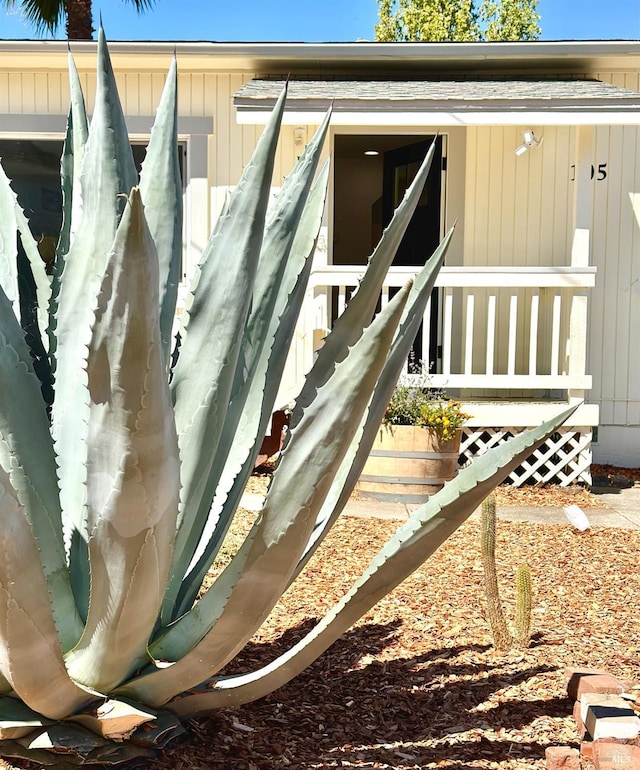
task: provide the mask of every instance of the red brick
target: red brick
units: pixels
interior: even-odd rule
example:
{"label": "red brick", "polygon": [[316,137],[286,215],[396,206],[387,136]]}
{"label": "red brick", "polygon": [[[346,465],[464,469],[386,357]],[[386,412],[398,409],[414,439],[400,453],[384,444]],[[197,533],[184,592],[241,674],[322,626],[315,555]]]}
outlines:
{"label": "red brick", "polygon": [[547,770],[580,770],[580,755],[577,749],[564,746],[557,746],[555,747],[546,747],[545,752],[546,766]]}
{"label": "red brick", "polygon": [[575,668],[567,668],[565,671],[565,680],[568,696],[575,700],[579,700],[581,694],[589,692],[618,694],[629,691],[627,683],[621,682],[607,672],[601,669]]}
{"label": "red brick", "polygon": [[580,757],[593,760],[595,747],[605,744],[613,744],[633,746],[640,749],[640,739],[635,739],[632,741],[608,738],[610,739],[601,739],[596,741],[588,740],[582,740],[580,747]]}
{"label": "red brick", "polygon": [[581,704],[578,700],[574,704],[573,713],[573,717],[575,722],[578,735],[581,741],[584,739],[587,732],[583,721],[581,717]]}
{"label": "red brick", "polygon": [[621,694],[626,693],[630,690],[627,685],[609,674],[598,674],[594,675],[586,676],[581,677],[578,681],[576,698],[579,699],[582,694],[588,693],[611,694]]}
{"label": "red brick", "polygon": [[594,743],[593,752],[593,760],[596,770],[639,770],[640,766],[640,747],[626,744],[600,741]]}

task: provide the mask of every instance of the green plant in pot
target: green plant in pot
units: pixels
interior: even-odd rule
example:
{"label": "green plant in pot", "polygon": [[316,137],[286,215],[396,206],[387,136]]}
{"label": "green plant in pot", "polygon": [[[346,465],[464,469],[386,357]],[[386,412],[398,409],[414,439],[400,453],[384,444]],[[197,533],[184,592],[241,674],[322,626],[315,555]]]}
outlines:
{"label": "green plant in pot", "polygon": [[287,442],[262,509],[250,533],[219,578],[202,586],[230,527],[272,413],[287,354],[304,298],[325,198],[328,170],[316,170],[329,120],[328,115],[271,204],[271,177],[285,98],[283,94],[203,254],[183,317],[179,346],[172,346],[172,334],[182,243],[182,190],[177,159],[176,64],[171,64],[140,179],[135,168],[103,32],[99,32],[97,92],[90,126],[76,70],[70,61],[71,106],[62,161],[63,221],[51,284],[24,215],[4,174],[0,173],[0,751],[0,755],[26,757],[42,765],[120,762],[149,755],[181,732],[189,717],[260,698],[296,676],[378,601],[420,565],[457,528],[497,484],[567,418],[569,412],[488,452],[402,525],[347,594],[301,641],[261,669],[224,677],[221,669],[242,649],[310,559],[343,508],[359,476],[422,317],[451,235],[418,274],[371,323],[384,278],[421,193],[432,155],[427,158],[377,248],[359,288],[326,341],[295,403]]}
{"label": "green plant in pot", "polygon": [[428,375],[415,373],[401,375],[392,394],[368,460],[358,484],[358,491],[363,495],[384,501],[414,504],[424,502],[456,475],[461,437],[461,428],[470,416],[464,412],[460,402],[446,397],[444,390],[431,388]]}

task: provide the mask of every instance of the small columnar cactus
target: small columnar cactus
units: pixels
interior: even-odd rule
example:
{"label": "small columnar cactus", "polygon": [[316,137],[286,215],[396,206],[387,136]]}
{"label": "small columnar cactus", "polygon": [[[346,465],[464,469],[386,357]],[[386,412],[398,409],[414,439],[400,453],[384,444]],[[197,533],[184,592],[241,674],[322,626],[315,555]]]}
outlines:
{"label": "small columnar cactus", "polygon": [[510,632],[500,598],[500,590],[498,586],[498,574],[496,568],[496,496],[492,493],[482,501],[482,509],[480,521],[480,550],[484,572],[484,588],[487,605],[487,616],[496,650],[509,650],[515,645],[519,647],[528,647],[531,639],[531,571],[528,565],[522,563],[516,570],[515,582],[516,586],[516,604],[515,633]]}
{"label": "small columnar cactus", "polygon": [[414,279],[372,320],[385,276],[422,192],[434,151],[430,152],[376,249],[358,289],[320,351],[293,410],[289,435],[260,515],[242,545],[215,582],[202,585],[228,531],[272,413],[288,351],[306,291],[326,193],[327,167],[314,179],[330,116],[325,119],[271,206],[271,178],[285,99],[283,94],[204,251],[183,316],[179,347],[171,344],[182,243],[182,190],[177,159],[176,63],[171,65],[140,178],[136,171],[103,32],[99,32],[96,107],[89,127],[78,75],[70,61],[71,106],[62,162],[63,225],[51,284],[26,219],[3,172],[0,177],[0,755],[27,757],[41,765],[119,762],[145,756],[181,732],[182,721],[225,705],[248,703],[276,689],[304,669],[381,598],[414,571],[473,512],[482,499],[554,431],[572,410],[486,453],[404,522],[347,594],[303,639],[263,669],[226,677],[219,673],[252,637],[336,521],[357,481],[421,321],[452,233]]}
{"label": "small columnar cactus", "polygon": [[520,564],[515,573],[516,594],[515,638],[517,646],[525,648],[529,646],[531,637],[532,597],[532,591],[531,572],[530,567],[526,564]]}
{"label": "small columnar cactus", "polygon": [[513,646],[527,647],[530,641],[532,601],[531,596],[531,571],[527,565],[521,565],[517,568],[515,577],[516,595],[515,635],[510,631],[500,598],[495,557],[496,529],[496,502],[494,494],[490,494],[482,503],[481,514],[481,553],[484,575],[485,596],[487,607],[487,615],[496,649],[500,651],[510,650]]}
{"label": "small columnar cactus", "polygon": [[501,650],[507,650],[511,648],[513,641],[506,619],[500,598],[495,556],[496,522],[496,504],[495,497],[492,493],[482,502],[481,521],[481,552],[484,575],[485,596],[487,605],[487,614],[496,649]]}

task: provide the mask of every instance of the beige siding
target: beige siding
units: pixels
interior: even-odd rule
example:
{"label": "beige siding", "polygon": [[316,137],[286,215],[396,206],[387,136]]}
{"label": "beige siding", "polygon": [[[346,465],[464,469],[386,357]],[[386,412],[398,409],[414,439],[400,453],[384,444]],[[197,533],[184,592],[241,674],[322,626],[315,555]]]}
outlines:
{"label": "beige siding", "polygon": [[[496,266],[567,266],[571,264],[573,208],[573,190],[570,180],[571,166],[574,161],[575,130],[570,127],[530,126],[514,127],[490,126],[467,129],[467,169],[465,205],[464,264]],[[528,344],[532,290],[514,290],[518,305],[518,324],[516,373],[523,374],[528,372]],[[540,295],[539,334],[541,363],[537,374],[551,374],[550,330],[554,297],[550,290],[541,290]],[[496,317],[498,346],[495,355],[495,373],[507,373],[507,350],[506,341],[511,299],[506,291],[498,294]],[[514,151],[522,142],[522,131],[532,127],[537,138],[543,138],[542,145],[519,156]],[[485,329],[487,321],[485,309],[490,291],[476,293],[475,319],[480,330]],[[486,347],[480,337],[474,348],[474,371],[483,371],[486,358]],[[562,350],[568,339],[568,302],[562,317]],[[463,314],[466,298],[461,294],[455,300]],[[560,361],[560,372],[566,372],[566,362]],[[514,391],[511,396],[521,395]]]}
{"label": "beige siding", "polygon": [[637,339],[640,326],[640,222],[634,210],[634,196],[640,195],[640,129],[633,127],[602,127],[595,130],[594,155],[597,163],[607,163],[607,180],[595,184],[592,229],[592,261],[598,268],[596,287],[591,296],[589,365],[595,379],[591,398],[601,404],[601,425],[640,425],[640,346]]}
{"label": "beige siding", "polygon": [[[573,194],[569,182],[574,149],[574,129],[570,127],[544,127],[534,126],[512,127],[491,126],[467,128],[467,171],[466,190],[465,263],[485,265],[570,265]],[[543,145],[517,157],[514,151],[522,143],[522,133],[525,128],[533,128],[536,137],[543,137]]]}
{"label": "beige siding", "polygon": [[[571,166],[575,161],[576,133],[573,127],[527,126],[517,128],[496,126],[458,129],[449,149],[449,181],[447,189],[447,218],[459,217],[459,231],[449,263],[491,265],[570,265],[573,232],[575,187],[571,180]],[[599,268],[596,286],[590,297],[589,371],[595,382],[588,400],[601,404],[602,425],[640,425],[640,347],[636,339],[640,325],[640,129],[633,127],[600,127],[593,129],[593,164],[607,163],[607,180],[594,182],[590,261]],[[180,115],[213,118],[213,133],[208,139],[208,160],[198,195],[207,195],[200,229],[209,231],[230,188],[236,184],[261,132],[261,127],[237,125],[232,102],[234,92],[251,77],[250,73],[233,74],[213,71],[181,72],[179,79]],[[69,92],[65,63],[61,56],[59,69],[0,72],[0,114],[61,115],[67,111]],[[126,113],[131,116],[153,115],[161,94],[166,72],[142,67],[139,72],[118,70],[117,77]],[[274,187],[279,187],[314,128],[306,127],[306,137],[296,143],[293,126],[284,127],[274,172]],[[599,72],[591,76],[631,90],[640,92],[640,72]],[[518,157],[514,156],[524,128],[533,128],[544,144]],[[80,72],[89,111],[93,110],[95,75],[88,69]],[[541,296],[541,331],[549,324],[550,297]],[[521,339],[526,335],[528,298],[519,294],[522,310]],[[498,309],[498,325],[504,327],[508,310],[502,303]],[[466,154],[465,169],[452,171]],[[505,365],[501,352],[495,370]],[[525,367],[525,349],[517,368]]]}

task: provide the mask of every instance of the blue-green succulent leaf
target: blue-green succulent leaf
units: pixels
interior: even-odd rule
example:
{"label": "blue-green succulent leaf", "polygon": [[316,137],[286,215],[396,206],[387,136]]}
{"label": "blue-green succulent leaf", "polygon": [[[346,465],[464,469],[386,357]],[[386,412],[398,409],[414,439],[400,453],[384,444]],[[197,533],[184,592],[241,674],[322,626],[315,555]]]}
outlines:
{"label": "blue-green succulent leaf", "polygon": [[300,573],[335,522],[344,508],[365,464],[399,376],[405,365],[414,339],[424,318],[425,307],[431,295],[438,273],[443,262],[454,231],[452,227],[425,266],[417,275],[395,339],[360,428],[355,437],[319,514],[313,531],[302,558],[293,575],[292,580]]}
{"label": "blue-green succulent leaf", "polygon": [[0,466],[0,582],[0,672],[10,685],[12,690],[28,707],[50,719],[61,719],[96,698],[72,682],[66,670],[49,600],[49,590],[44,576],[37,544],[18,492],[12,484],[11,475]]}
{"label": "blue-green succulent leaf", "polygon": [[179,461],[177,440],[159,328],[159,294],[158,267],[154,244],[145,219],[139,190],[134,188],[117,232],[101,288],[87,365],[90,400],[87,488],[91,596],[84,634],[75,649],[65,659],[72,678],[95,690],[108,692],[145,660],[147,642],[156,621],[168,574],[177,519],[179,488]]}
{"label": "blue-green succulent leaf", "polygon": [[357,620],[423,563],[468,517],[481,503],[486,496],[555,431],[575,410],[575,406],[536,428],[522,432],[479,457],[425,504],[416,510],[373,560],[362,576],[345,596],[299,643],[265,667],[249,674],[224,678],[206,683],[201,692],[174,701],[166,707],[183,718],[204,711],[251,702],[280,687],[307,667]]}
{"label": "blue-green succulent leaf", "polygon": [[45,406],[22,330],[15,317],[10,303],[4,292],[0,289],[0,422],[0,467],[8,474],[21,506],[37,539],[45,577],[50,591],[54,618],[63,649],[67,650],[77,642],[83,628],[75,606],[67,572],[63,543],[61,515],[56,474],[56,467]]}
{"label": "blue-green succulent leaf", "polygon": [[[167,597],[175,597],[202,531],[196,520],[219,443],[231,395],[243,332],[248,316],[261,247],[278,136],[285,97],[283,93],[230,201],[227,215],[219,220],[206,248],[192,285],[192,294],[183,315],[180,352],[171,383],[181,456],[181,507],[170,582]],[[170,598],[163,610],[163,622],[169,619],[173,606]]]}
{"label": "blue-green succulent leaf", "polygon": [[318,352],[317,357],[297,399],[295,408],[291,417],[291,427],[294,427],[307,404],[312,400],[315,390],[327,380],[336,364],[346,356],[348,350],[359,338],[375,312],[383,282],[419,201],[430,170],[435,148],[434,141],[417,173],[415,178],[395,212],[391,221],[371,256],[365,273],[356,292],[351,298],[343,313],[335,322],[323,345]]}
{"label": "blue-green succulent leaf", "polygon": [[[205,500],[213,500],[213,506],[196,555],[197,561],[182,582],[174,616],[179,617],[191,607],[206,574],[227,532],[260,448],[260,437],[264,435],[272,412],[298,316],[304,299],[326,196],[329,168],[327,161],[308,199],[289,255],[266,339],[270,342],[264,346],[248,391],[243,412],[236,429],[223,475],[216,485],[211,484],[210,491]],[[199,514],[204,518],[208,511],[204,502]]]}
{"label": "blue-green succulent leaf", "polygon": [[[123,693],[154,705],[160,705],[185,689],[194,686],[221,668],[242,648],[268,615],[283,591],[307,541],[323,499],[328,491],[366,407],[385,360],[409,292],[407,285],[376,318],[317,394],[293,432],[274,477],[260,517],[238,553],[218,579],[193,608],[168,629],[164,636],[150,646],[153,657],[175,661],[172,666],[133,679],[122,688]],[[338,398],[341,409],[334,409]]]}
{"label": "blue-green succulent leaf", "polygon": [[45,349],[38,320],[38,302],[37,289],[30,263],[20,242],[19,241],[17,260],[21,326],[24,332],[25,340],[30,351],[34,371],[40,382],[42,397],[49,410],[53,401],[53,376],[48,355]]}
{"label": "blue-green succulent leaf", "polygon": [[178,155],[177,76],[177,63],[174,55],[169,71],[151,134],[150,140],[140,176],[140,189],[145,208],[145,213],[158,256],[160,291],[160,328],[165,360],[168,364],[172,341],[172,330],[175,313],[182,256],[182,185]]}
{"label": "blue-green succulent leaf", "polygon": [[89,582],[87,568],[86,445],[89,405],[86,370],[87,352],[101,278],[127,196],[136,183],[137,175],[104,34],[101,28],[98,43],[98,76],[95,107],[85,150],[80,180],[82,214],[66,258],[52,323],[56,336],[55,366],[56,392],[52,415],[52,430],[57,458],[66,547],[69,551],[72,584],[79,609],[84,616],[88,603]]}
{"label": "blue-green succulent leaf", "polygon": [[56,278],[61,274],[64,257],[67,253],[74,233],[78,226],[81,214],[80,178],[84,153],[89,131],[89,126],[81,84],[73,56],[69,51],[68,60],[70,99],[66,130],[61,159],[61,183],[63,206],[62,226],[57,246],[57,259],[61,263],[57,265]]}
{"label": "blue-green succulent leaf", "polygon": [[11,187],[3,167],[0,162],[0,287],[13,305],[15,314],[19,319],[17,259],[17,229],[15,217],[16,196]]}
{"label": "blue-green succulent leaf", "polygon": [[[293,292],[316,241],[324,206],[328,169],[324,169],[318,190],[311,198],[309,194],[329,125],[330,113],[323,122],[286,180],[269,212],[259,261],[250,314],[243,335],[240,353],[218,450],[213,462],[192,531],[192,549],[181,568],[190,575],[180,588],[183,599],[173,612],[181,615],[185,600],[190,605],[202,579],[222,539],[237,505],[239,495],[233,495],[233,501],[227,501],[230,489],[242,490],[250,473],[269,419],[286,359],[285,351],[278,349],[276,357],[272,355],[276,335],[285,336],[289,345],[295,325],[282,323],[287,306],[293,301],[299,314],[301,295]],[[192,575],[194,563],[202,561],[202,567]]]}

